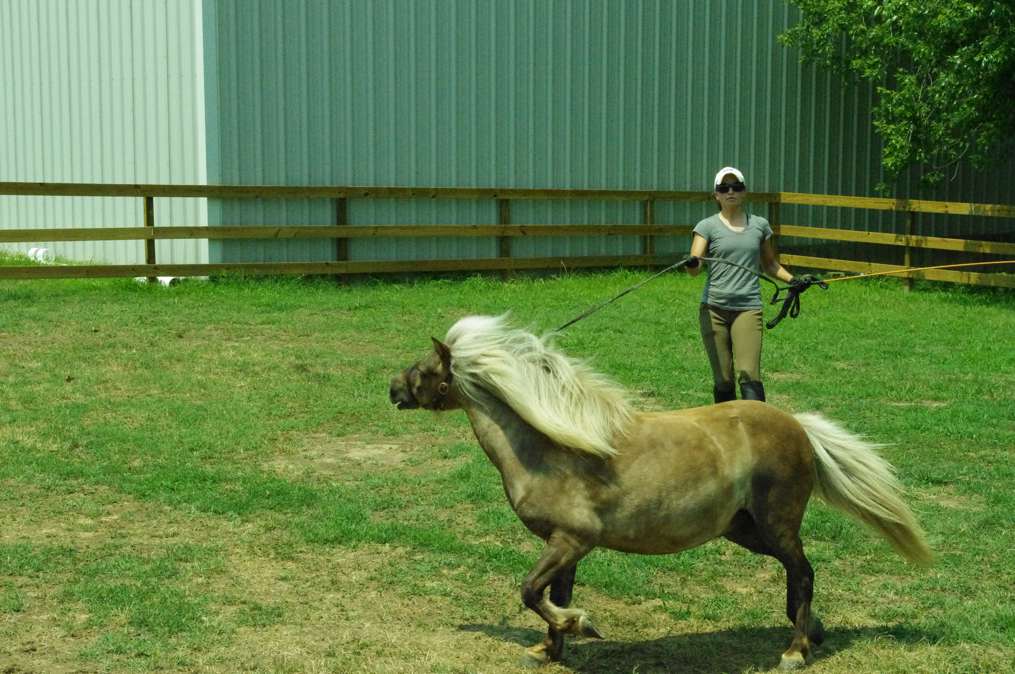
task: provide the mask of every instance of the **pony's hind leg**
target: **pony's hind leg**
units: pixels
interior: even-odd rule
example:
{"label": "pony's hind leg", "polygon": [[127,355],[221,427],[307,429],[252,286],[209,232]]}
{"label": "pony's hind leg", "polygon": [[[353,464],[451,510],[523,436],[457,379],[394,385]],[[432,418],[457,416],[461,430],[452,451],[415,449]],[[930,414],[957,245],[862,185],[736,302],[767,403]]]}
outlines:
{"label": "pony's hind leg", "polygon": [[790,647],[782,654],[781,669],[794,669],[804,667],[811,654],[811,646],[820,644],[824,637],[823,627],[819,619],[811,614],[814,575],[812,567],[804,554],[802,543],[798,535],[799,519],[794,516],[784,521],[769,517],[766,525],[759,525],[749,513],[741,511],[734,519],[724,537],[754,552],[775,557],[783,564],[787,574],[787,592],[786,613],[795,630]]}
{"label": "pony's hind leg", "polygon": [[[565,608],[570,601],[576,564],[591,548],[568,535],[556,532],[549,537],[540,559],[522,584],[521,593],[524,604],[539,615],[548,625],[547,637],[543,642],[527,650],[527,660],[542,663],[559,659],[563,651],[563,634],[570,634],[602,638],[583,610]],[[545,597],[545,589],[552,583],[550,598]]]}
{"label": "pony's hind leg", "polygon": [[789,648],[783,653],[780,666],[784,669],[795,669],[805,666],[810,655],[812,635],[818,636],[817,643],[823,638],[823,631],[818,620],[811,615],[814,575],[812,567],[803,552],[803,547],[798,535],[793,535],[794,540],[778,551],[778,558],[787,570],[787,615],[794,625],[794,636]]}

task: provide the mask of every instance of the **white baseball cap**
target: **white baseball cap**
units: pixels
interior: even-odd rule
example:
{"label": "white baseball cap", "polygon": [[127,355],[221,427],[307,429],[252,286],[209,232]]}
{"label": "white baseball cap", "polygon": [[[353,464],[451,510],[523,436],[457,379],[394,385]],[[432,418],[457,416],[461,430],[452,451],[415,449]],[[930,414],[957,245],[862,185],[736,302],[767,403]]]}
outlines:
{"label": "white baseball cap", "polygon": [[735,176],[741,183],[745,182],[742,172],[735,168],[730,166],[728,166],[719,170],[715,176],[714,183],[714,188],[721,184],[725,176],[731,174]]}

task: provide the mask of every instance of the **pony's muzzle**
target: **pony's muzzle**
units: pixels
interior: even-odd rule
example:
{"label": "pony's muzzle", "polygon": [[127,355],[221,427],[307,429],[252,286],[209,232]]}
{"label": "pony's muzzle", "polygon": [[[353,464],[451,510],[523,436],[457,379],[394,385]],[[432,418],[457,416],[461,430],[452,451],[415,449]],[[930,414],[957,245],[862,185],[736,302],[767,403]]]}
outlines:
{"label": "pony's muzzle", "polygon": [[415,409],[419,407],[419,403],[414,398],[409,390],[406,378],[404,373],[392,378],[389,385],[389,398],[392,404],[396,405],[398,409]]}

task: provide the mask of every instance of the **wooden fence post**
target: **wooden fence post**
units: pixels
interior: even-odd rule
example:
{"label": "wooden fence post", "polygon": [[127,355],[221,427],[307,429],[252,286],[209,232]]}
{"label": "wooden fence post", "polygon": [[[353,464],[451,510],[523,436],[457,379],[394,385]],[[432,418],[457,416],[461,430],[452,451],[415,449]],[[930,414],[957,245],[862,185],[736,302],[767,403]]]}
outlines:
{"label": "wooden fence post", "polygon": [[[643,206],[643,214],[642,223],[645,225],[655,225],[654,210],[655,199],[647,199],[642,202]],[[641,242],[642,254],[651,257],[655,256],[654,235],[643,235]],[[651,267],[651,261],[649,261],[649,267]]]}
{"label": "wooden fence post", "polygon": [[[337,226],[344,226],[348,225],[348,209],[347,198],[344,197],[334,198],[335,210],[335,217],[334,224]],[[349,260],[349,243],[347,238],[335,238],[335,261],[344,262]],[[347,275],[340,274],[335,277],[338,282],[343,283],[348,281]]]}
{"label": "wooden fence post", "polygon": [[[912,267],[912,250],[910,244],[910,238],[913,236],[915,219],[916,215],[914,211],[906,211],[905,226],[906,243],[904,249],[904,266],[908,267]],[[906,275],[904,278],[904,287],[907,292],[912,290],[914,282],[912,276]]]}
{"label": "wooden fence post", "polygon": [[767,210],[768,218],[773,233],[771,239],[772,248],[778,256],[778,249],[777,245],[780,232],[780,203],[777,201],[769,201]]}
{"label": "wooden fence post", "polygon": [[[154,196],[144,196],[144,227],[154,229],[155,222],[154,209]],[[154,238],[147,238],[145,241],[145,261],[146,265],[156,265],[156,242]],[[153,283],[157,282],[157,276],[147,276],[148,283]]]}
{"label": "wooden fence post", "polygon": [[[509,199],[497,198],[497,207],[498,225],[507,225],[511,224],[511,211]],[[497,236],[498,258],[509,258],[512,256],[511,249],[511,237],[505,236]],[[501,278],[506,279],[510,277],[510,270],[505,269],[501,273]]]}

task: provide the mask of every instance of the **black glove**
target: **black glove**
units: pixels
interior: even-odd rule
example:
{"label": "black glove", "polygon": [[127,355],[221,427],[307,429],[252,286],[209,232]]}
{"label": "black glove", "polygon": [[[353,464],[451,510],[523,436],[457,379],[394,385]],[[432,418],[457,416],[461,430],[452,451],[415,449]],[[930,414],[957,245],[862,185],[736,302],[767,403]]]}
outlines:
{"label": "black glove", "polygon": [[778,315],[766,324],[769,329],[773,328],[787,315],[795,319],[800,313],[800,295],[814,284],[827,291],[828,285],[818,277],[810,274],[805,274],[798,276],[794,276],[789,282],[787,288],[778,288],[770,303],[775,304],[779,301],[780,295],[783,290],[787,291]]}
{"label": "black glove", "polygon": [[686,260],[685,264],[685,268],[692,269],[697,268],[700,264],[700,259],[696,256],[690,255]]}
{"label": "black glove", "polygon": [[799,288],[800,290],[804,290],[812,285],[818,284],[819,285],[823,283],[819,278],[811,274],[804,274],[799,276],[795,276],[790,280],[789,285],[792,288]]}

